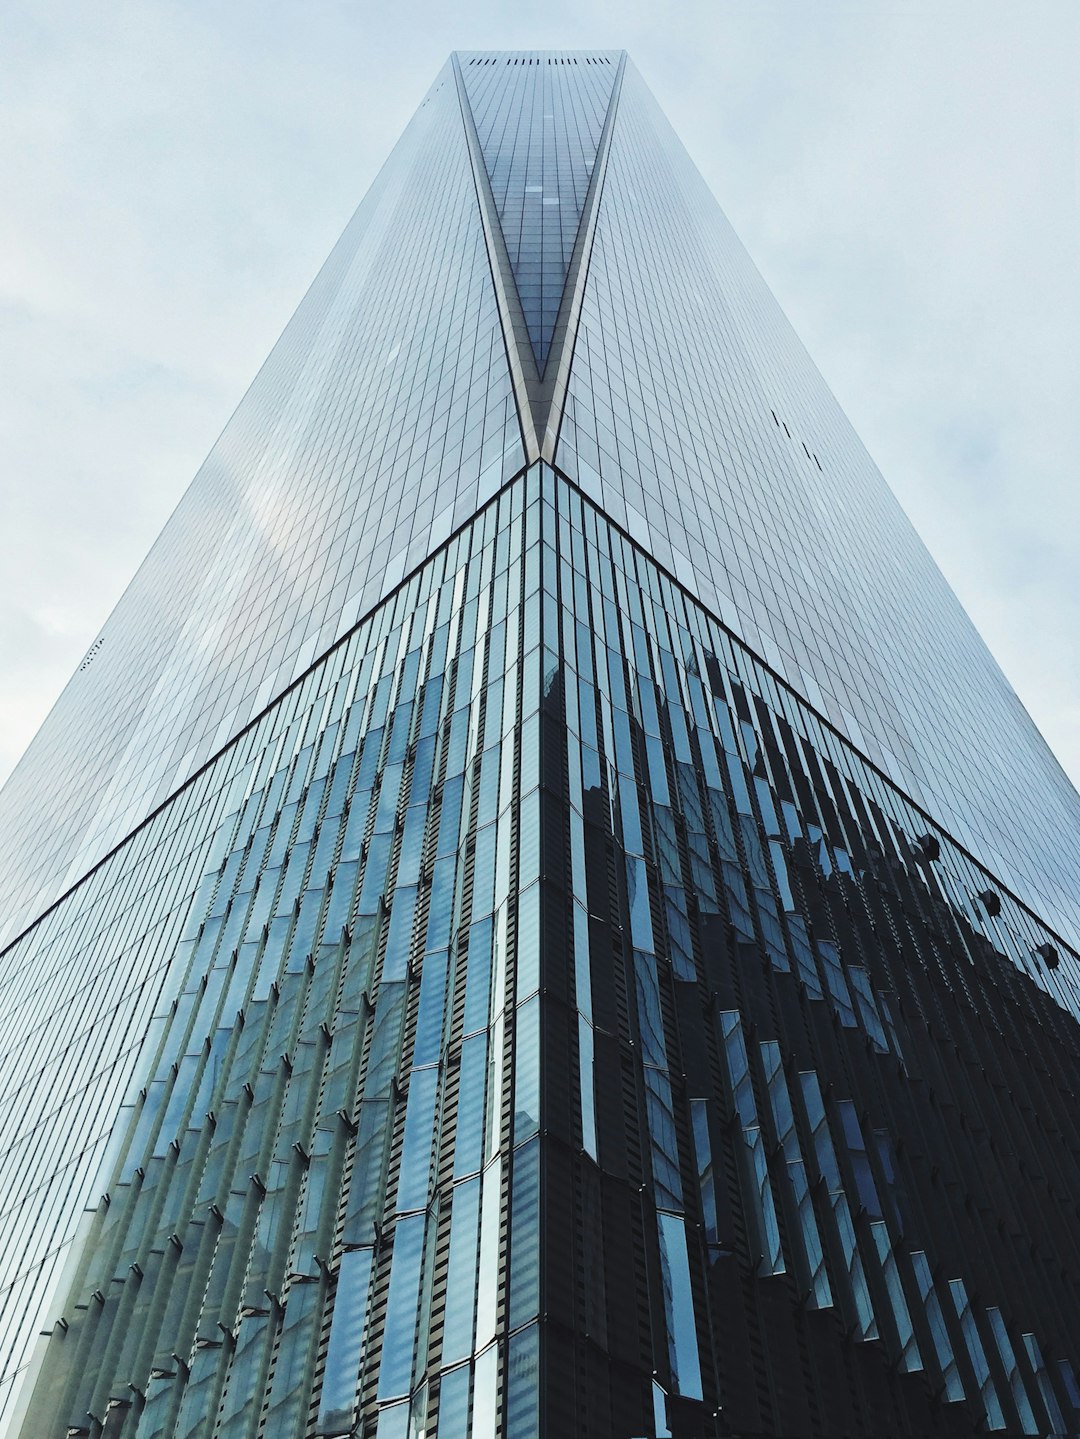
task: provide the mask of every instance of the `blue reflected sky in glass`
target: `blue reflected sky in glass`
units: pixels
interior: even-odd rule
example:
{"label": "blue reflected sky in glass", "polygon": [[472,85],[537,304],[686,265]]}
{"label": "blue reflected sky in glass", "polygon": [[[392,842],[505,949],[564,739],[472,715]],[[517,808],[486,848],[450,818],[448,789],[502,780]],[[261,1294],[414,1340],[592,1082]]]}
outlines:
{"label": "blue reflected sky in glass", "polygon": [[701,1379],[697,1345],[697,1330],[691,1291],[684,1220],[679,1216],[662,1212],[657,1215],[660,1244],[660,1252],[672,1369],[677,1380],[678,1392],[685,1397],[700,1399],[702,1395]]}

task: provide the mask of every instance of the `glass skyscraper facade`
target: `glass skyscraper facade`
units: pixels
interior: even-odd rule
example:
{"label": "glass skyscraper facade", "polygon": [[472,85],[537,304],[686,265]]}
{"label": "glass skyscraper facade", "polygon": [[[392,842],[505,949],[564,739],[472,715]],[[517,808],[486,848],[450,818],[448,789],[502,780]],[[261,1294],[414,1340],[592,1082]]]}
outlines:
{"label": "glass skyscraper facade", "polygon": [[0,797],[0,1091],[0,1427],[18,1436],[431,1439],[1080,1434],[1080,802],[840,412],[631,64],[620,51],[452,56],[140,571]]}

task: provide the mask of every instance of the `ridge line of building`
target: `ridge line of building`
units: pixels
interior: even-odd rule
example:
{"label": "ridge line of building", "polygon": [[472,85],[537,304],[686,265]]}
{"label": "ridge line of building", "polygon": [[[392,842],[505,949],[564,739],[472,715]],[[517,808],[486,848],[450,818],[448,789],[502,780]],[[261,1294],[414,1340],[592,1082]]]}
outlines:
{"label": "ridge line of building", "polygon": [[[601,203],[611,141],[617,116],[627,58],[625,50],[621,55],[609,99],[608,108],[575,238],[575,244],[564,284],[562,297],[538,398],[543,406],[543,418],[539,428],[541,458],[553,464],[559,436],[592,255],[593,241]],[[554,361],[555,367],[551,380],[546,379]]]}
{"label": "ridge line of building", "polygon": [[[710,607],[556,464],[539,460],[553,470],[559,479],[595,510],[617,533],[677,587],[683,598],[704,611],[717,626],[807,712],[932,827],[934,831],[963,856],[1080,964],[1080,947],[1064,937],[1031,905],[877,764]],[[329,646],[242,727],[145,816],[123,839],[113,846],[0,949],[0,959],[110,859],[263,719],[272,708],[298,687],[384,605],[392,601],[432,558],[452,543],[471,523],[513,485],[519,482],[538,461],[534,461],[512,474],[488,499]]]}
{"label": "ridge line of building", "polygon": [[450,57],[491,275],[495,293],[527,464],[540,458],[540,443],[530,395],[526,367],[530,367],[535,381],[535,363],[522,308],[507,249],[458,55],[455,50]]}

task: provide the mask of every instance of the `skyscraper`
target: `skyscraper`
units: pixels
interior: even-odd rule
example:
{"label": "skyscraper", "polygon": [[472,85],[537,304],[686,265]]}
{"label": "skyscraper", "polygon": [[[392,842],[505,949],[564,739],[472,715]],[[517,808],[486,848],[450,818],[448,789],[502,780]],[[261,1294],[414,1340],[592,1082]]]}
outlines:
{"label": "skyscraper", "polygon": [[864,452],[625,55],[593,53],[456,54],[447,64],[159,540],[0,797],[5,935],[1,988],[0,1413],[13,1435],[163,1436],[610,1436],[1066,1434],[1080,1432],[1080,1115],[1075,1092],[1080,1039],[1080,802]]}

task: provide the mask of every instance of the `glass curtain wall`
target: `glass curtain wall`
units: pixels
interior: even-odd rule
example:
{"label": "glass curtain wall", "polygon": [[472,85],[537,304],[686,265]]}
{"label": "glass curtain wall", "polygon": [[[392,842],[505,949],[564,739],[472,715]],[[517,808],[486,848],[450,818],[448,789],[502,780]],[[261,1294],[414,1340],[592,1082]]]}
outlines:
{"label": "glass curtain wall", "polygon": [[[11,1370],[30,1362],[20,1317],[32,1301],[62,1315],[36,1364],[23,1434],[512,1436],[828,1432],[840,1407],[846,1432],[871,1435],[885,1401],[899,1434],[967,1434],[974,1416],[1007,1432],[1043,1433],[1072,1411],[1075,1310],[1067,1268],[1080,1142],[1070,1080],[1079,1054],[1076,959],[939,832],[935,850],[924,817],[556,471],[537,465],[505,491],[84,883],[10,951],[10,971],[40,991],[39,1027],[75,971],[86,979],[63,1003],[64,1058],[40,1070],[28,1045],[4,1112],[35,1104],[6,1153],[41,1177],[9,1209],[3,1342]],[[36,1221],[45,1206],[57,1217],[47,1244]]]}

